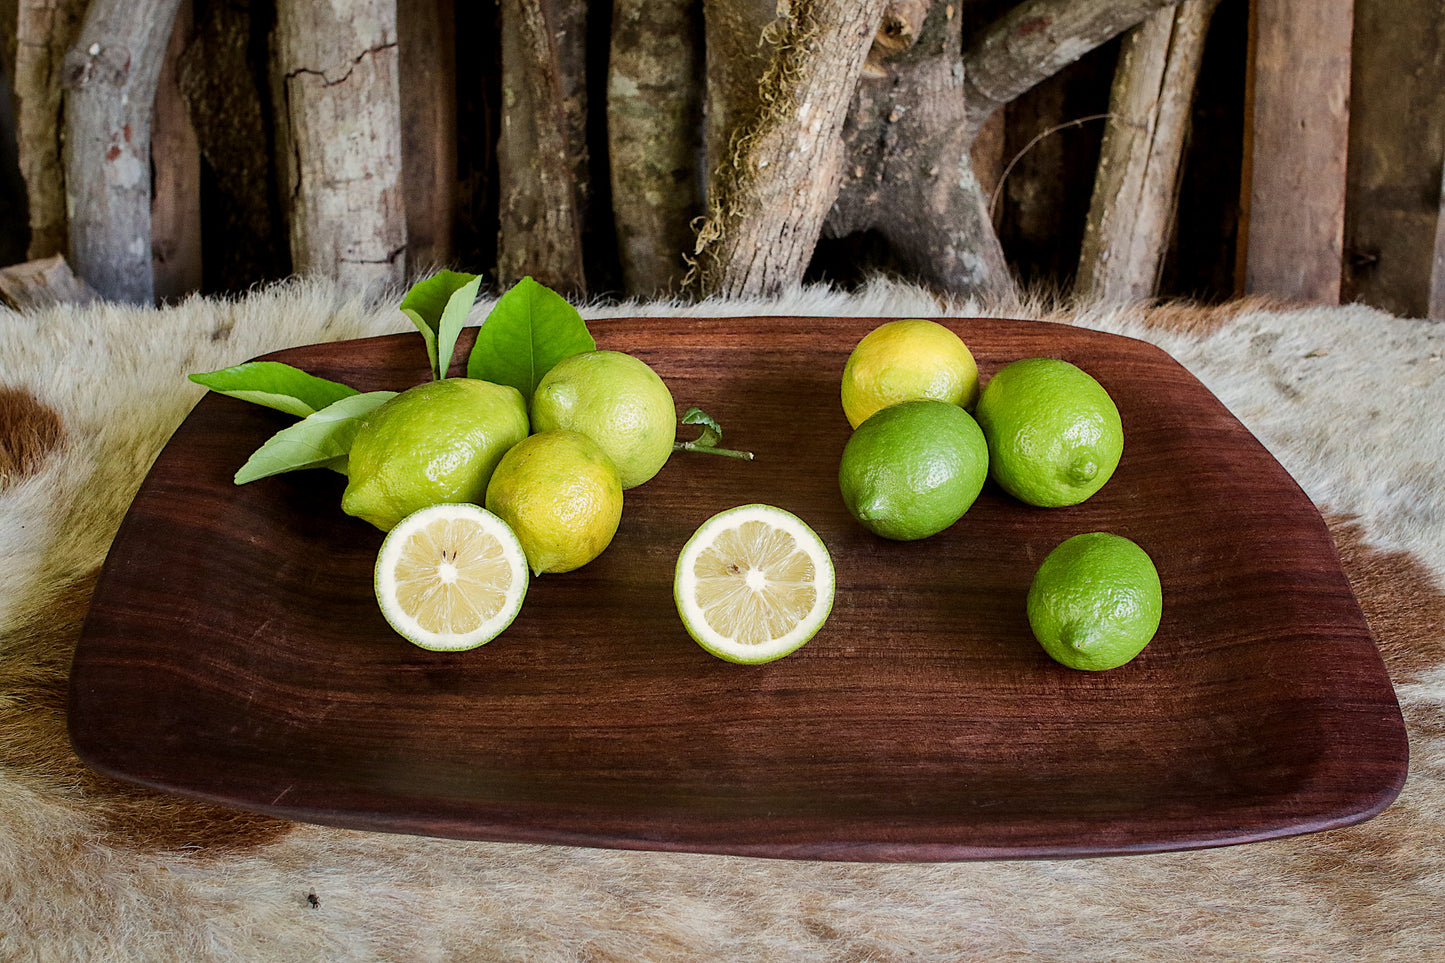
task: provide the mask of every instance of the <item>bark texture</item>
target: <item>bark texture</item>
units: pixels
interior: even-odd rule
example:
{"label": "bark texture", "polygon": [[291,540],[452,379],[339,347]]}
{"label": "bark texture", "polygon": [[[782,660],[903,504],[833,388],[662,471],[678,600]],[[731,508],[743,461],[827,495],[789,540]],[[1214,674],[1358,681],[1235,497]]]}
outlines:
{"label": "bark texture", "polygon": [[65,181],[69,213],[69,258],[78,275],[104,298],[136,304],[152,304],[155,298],[151,243],[151,119],[157,83],[179,0],[92,0],[74,45],[64,60],[66,99]]}
{"label": "bark texture", "polygon": [[701,29],[692,0],[616,0],[613,11],[607,96],[609,159],[614,218],[624,287],[629,294],[648,296],[675,290],[686,269],[685,257],[692,235],[690,223],[703,212],[700,164],[703,95],[697,81],[701,64]]}
{"label": "bark texture", "polygon": [[402,164],[407,243],[406,265],[412,275],[447,266],[453,254],[453,227],[458,196],[457,175],[455,0],[397,0],[399,51],[399,90],[402,130]]}
{"label": "bark texture", "polygon": [[1122,45],[1080,258],[1075,293],[1110,300],[1144,300],[1155,294],[1176,211],[1181,160],[1190,124],[1190,110],[1209,23],[1218,0],[1185,0],[1176,7],[1158,11],[1128,33]]}
{"label": "bark texture", "polygon": [[730,296],[771,295],[800,282],[838,191],[845,151],[840,132],[870,48],[881,23],[886,1],[796,0],[776,33],[778,46],[760,86],[761,103],[757,112],[739,127],[738,137],[719,167],[707,218],[698,231],[694,282],[700,293]]}
{"label": "bark texture", "polygon": [[16,0],[15,9],[13,84],[17,151],[28,204],[30,237],[27,255],[33,259],[47,258],[68,249],[68,235],[64,177],[57,174],[62,169],[63,91],[63,60],[78,33],[85,8],[85,0]]}
{"label": "bark texture", "polygon": [[824,229],[835,238],[874,229],[886,240],[897,259],[925,283],[956,293],[974,293],[1000,299],[1014,293],[1005,257],[988,215],[985,195],[974,172],[961,55],[961,26],[953,4],[942,0],[930,4],[894,3],[888,10],[869,59],[870,69],[859,85],[843,134],[848,149],[841,189]]}
{"label": "bark texture", "polygon": [[344,7],[325,0],[278,0],[276,48],[282,105],[278,118],[294,270],[332,276],[362,291],[402,281],[405,265],[406,227],[403,195],[396,6],[386,0],[359,0]]}
{"label": "bark texture", "polygon": [[587,174],[585,68],[585,4],[580,0],[501,0],[503,114],[497,151],[500,182],[498,276],[505,286],[527,275],[565,295],[581,296],[588,292],[582,238],[591,183]]}

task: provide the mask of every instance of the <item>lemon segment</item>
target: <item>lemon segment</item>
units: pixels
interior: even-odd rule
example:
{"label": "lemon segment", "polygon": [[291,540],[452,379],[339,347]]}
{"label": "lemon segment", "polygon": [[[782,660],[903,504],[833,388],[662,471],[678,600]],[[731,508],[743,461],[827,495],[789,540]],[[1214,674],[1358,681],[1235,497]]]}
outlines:
{"label": "lemon segment", "polygon": [[753,504],[726,510],[704,522],[683,547],[677,562],[674,580],[674,599],[687,632],[708,652],[727,661],[750,664],[765,663],[790,654],[814,636],[830,615],[835,593],[835,572],[828,550],[816,533],[796,515],[772,506]]}
{"label": "lemon segment", "polygon": [[422,648],[439,651],[457,651],[477,647],[493,639],[511,624],[520,610],[528,585],[528,567],[520,542],[505,523],[491,512],[473,504],[441,504],[417,511],[395,525],[383,541],[375,566],[374,588],[383,616],[398,633]]}

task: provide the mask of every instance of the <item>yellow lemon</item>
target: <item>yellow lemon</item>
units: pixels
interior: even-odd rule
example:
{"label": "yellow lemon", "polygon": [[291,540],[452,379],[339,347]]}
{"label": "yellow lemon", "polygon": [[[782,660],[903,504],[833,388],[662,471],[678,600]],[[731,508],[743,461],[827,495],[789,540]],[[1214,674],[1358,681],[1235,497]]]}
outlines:
{"label": "yellow lemon", "polygon": [[979,394],[978,368],[970,350],[953,331],[936,322],[923,319],[902,319],[883,323],[859,341],[845,364],[841,386],[842,406],[851,426],[856,427],[877,411],[906,400],[933,399],[971,409]]}

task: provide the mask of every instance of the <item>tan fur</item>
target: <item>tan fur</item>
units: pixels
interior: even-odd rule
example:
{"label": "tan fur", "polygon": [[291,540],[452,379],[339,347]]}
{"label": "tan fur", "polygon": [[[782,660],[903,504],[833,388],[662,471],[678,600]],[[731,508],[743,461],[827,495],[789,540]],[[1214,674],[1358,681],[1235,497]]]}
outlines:
{"label": "tan fur", "polygon": [[[98,306],[21,315],[0,311],[0,445],[22,468],[0,487],[0,960],[491,961],[854,960],[858,961],[1137,960],[1422,961],[1439,958],[1445,927],[1445,512],[1440,425],[1445,423],[1445,328],[1352,307],[1322,309],[1242,303],[1215,309],[1176,305],[1011,306],[1005,313],[1066,321],[1157,342],[1205,382],[1273,452],[1327,514],[1341,557],[1395,682],[1411,740],[1411,775],[1398,801],[1381,815],[1351,829],[1208,851],[1106,859],[927,865],[832,864],[454,841],[352,832],[274,820],[150,792],[87,771],[70,751],[63,721],[69,663],[97,572],[121,517],[154,456],[201,393],[183,374],[235,363],[285,345],[410,330],[391,299],[368,304],[324,284],[294,282],[231,301],[194,300],[160,312]],[[767,314],[966,317],[990,310],[882,280],[855,294],[809,289],[772,302],[590,305],[589,316]]]}

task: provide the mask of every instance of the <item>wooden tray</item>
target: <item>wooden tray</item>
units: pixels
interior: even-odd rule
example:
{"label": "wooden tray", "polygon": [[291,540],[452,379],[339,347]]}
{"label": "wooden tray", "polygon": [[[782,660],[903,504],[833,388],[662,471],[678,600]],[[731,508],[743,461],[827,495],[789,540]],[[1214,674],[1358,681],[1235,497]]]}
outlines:
{"label": "wooden tray", "polygon": [[[1099,495],[1075,509],[1029,509],[989,485],[963,521],[931,540],[896,544],[868,534],[847,515],[836,486],[837,461],[849,433],[836,393],[847,352],[878,319],[741,318],[595,321],[598,345],[637,353],[668,381],[680,411],[697,404],[723,423],[726,443],[756,451],[755,462],[677,454],[654,480],[627,493],[622,524],[608,552],[578,572],[535,579],[519,619],[494,642],[466,654],[427,654],[391,633],[372,598],[372,565],[382,534],[339,511],[343,477],[320,469],[233,486],[232,473],[288,417],[212,393],[200,402],[160,455],[114,540],[75,656],[68,721],[75,749],[94,769],[161,789],[307,822],[451,837],[846,860],[948,860],[1134,853],[1239,843],[1354,824],[1386,808],[1404,783],[1408,747],[1395,695],[1319,513],[1285,471],[1201,384],[1162,351],[1139,341],[1060,325],[1002,320],[946,320],[976,352],[984,378],[1020,356],[1062,356],[1096,375],[1120,406],[1127,444],[1120,469]],[[674,559],[691,531],[716,510],[760,500],[797,512],[821,534],[837,564],[838,598],[827,626],[796,655],[762,667],[731,666],[706,654],[685,635],[670,597]],[[1023,610],[1035,566],[1064,537],[1098,529],[1136,539],[1157,560],[1166,600],[1158,637],[1134,663],[1106,673],[1073,672],[1050,661],[1031,638]],[[411,334],[289,349],[266,356],[367,390],[420,383],[428,366],[421,337]],[[465,358],[475,330],[465,331],[456,357]]]}

